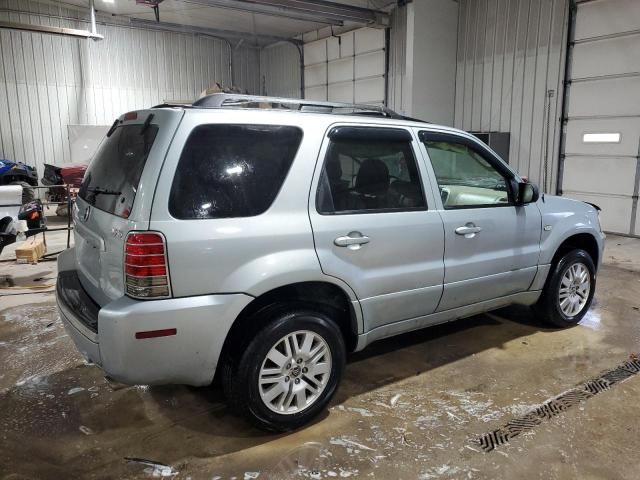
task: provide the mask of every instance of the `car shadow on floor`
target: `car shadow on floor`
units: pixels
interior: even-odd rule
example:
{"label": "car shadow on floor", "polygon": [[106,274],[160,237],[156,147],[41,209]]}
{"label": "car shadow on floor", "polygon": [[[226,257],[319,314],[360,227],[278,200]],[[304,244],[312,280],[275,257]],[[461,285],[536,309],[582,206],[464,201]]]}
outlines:
{"label": "car shadow on floor", "polygon": [[[330,406],[339,405],[351,398],[429,371],[488,349],[497,348],[516,339],[547,329],[536,320],[529,308],[513,306],[487,314],[480,315],[419,330],[376,342],[360,352],[349,355],[342,382]],[[202,407],[209,405],[208,415],[184,416],[184,409],[160,408],[161,412],[171,418],[173,423],[207,435],[229,437],[230,441],[220,454],[233,452],[239,445],[234,445],[236,440],[241,439],[242,449],[282,436],[266,433],[257,429],[248,422],[232,414],[224,404],[223,395],[219,384],[204,388],[187,388],[191,397],[190,403],[202,403]],[[167,397],[175,389],[181,390],[186,387],[152,387],[148,391],[160,405],[167,403]],[[325,410],[313,423],[321,422],[329,413]]]}

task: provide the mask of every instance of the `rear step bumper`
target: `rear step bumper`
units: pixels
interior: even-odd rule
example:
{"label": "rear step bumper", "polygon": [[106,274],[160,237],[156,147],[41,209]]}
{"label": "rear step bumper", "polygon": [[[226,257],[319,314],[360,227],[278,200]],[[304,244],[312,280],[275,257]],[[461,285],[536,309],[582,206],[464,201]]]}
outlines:
{"label": "rear step bumper", "polygon": [[[233,323],[242,310],[254,298],[243,294],[209,295],[184,298],[143,301],[122,297],[100,308],[81,287],[75,268],[75,250],[70,248],[58,257],[59,270],[56,296],[60,315],[69,334],[80,352],[89,360],[100,366],[108,376],[121,383],[150,385],[155,384],[170,384],[207,385],[212,381],[225,338]],[[174,335],[151,338],[137,334],[158,330],[174,331]]]}

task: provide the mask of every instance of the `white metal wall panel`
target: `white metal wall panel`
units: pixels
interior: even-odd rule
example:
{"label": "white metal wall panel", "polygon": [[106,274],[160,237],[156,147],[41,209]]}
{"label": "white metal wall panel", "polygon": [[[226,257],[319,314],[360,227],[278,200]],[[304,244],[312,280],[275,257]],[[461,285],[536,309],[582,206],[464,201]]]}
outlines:
{"label": "white metal wall panel", "polygon": [[[72,124],[109,125],[118,115],[130,110],[148,107],[166,100],[194,100],[203,89],[217,81],[229,86],[229,54],[226,42],[209,37],[138,29],[124,25],[112,26],[98,25],[98,31],[106,37],[100,42],[29,32],[0,29],[0,157],[25,162],[36,166],[41,176],[44,163],[58,164],[71,161],[67,125]],[[34,1],[0,0],[0,20],[84,29],[90,28],[83,15],[76,10]],[[240,47],[234,53],[237,68],[235,84],[254,93],[259,93],[259,53],[257,49]]]}
{"label": "white metal wall panel", "polygon": [[327,57],[328,61],[336,60],[340,58],[341,48],[341,39],[338,37],[330,37],[325,41],[327,42],[326,46],[327,50]]}
{"label": "white metal wall panel", "polygon": [[[594,78],[587,81],[574,82],[570,85],[569,110],[570,117],[600,116],[634,116],[640,112],[640,75],[631,77],[613,78]],[[640,49],[640,36],[638,36],[638,44]]]}
{"label": "white metal wall panel", "polygon": [[327,60],[327,43],[325,39],[304,44],[304,66],[312,65],[320,63],[325,63]]}
{"label": "white metal wall panel", "polygon": [[599,0],[596,1],[580,4],[575,26],[575,33],[574,38],[578,41],[588,38],[602,37],[609,35],[618,35],[622,32],[627,32],[638,30],[638,19],[640,19],[640,2],[637,0]]}
{"label": "white metal wall panel", "polygon": [[[601,219],[605,229],[616,233],[640,235],[638,220],[638,194],[640,187],[640,3],[636,0],[599,0],[594,2],[578,3],[576,12],[574,42],[570,56],[570,84],[568,88],[568,119],[566,124],[562,187],[564,195],[596,203],[602,207]],[[593,134],[607,134],[612,137],[609,143],[588,141]]]}
{"label": "white metal wall panel", "polygon": [[390,19],[389,60],[387,103],[389,107],[395,111],[402,112],[406,111],[408,100],[407,95],[403,88],[406,82],[406,59],[407,37],[407,6],[398,6],[392,10]]}
{"label": "white metal wall panel", "polygon": [[[632,196],[635,186],[636,158],[630,157],[608,156],[604,158],[596,156],[584,156],[576,155],[565,158],[565,168],[572,173],[566,176],[563,187],[566,191],[595,193],[601,195],[606,195],[613,192],[617,195]],[[611,175],[610,171],[615,171],[616,175]]]}
{"label": "white metal wall panel", "polygon": [[[380,29],[364,28],[353,31],[354,38],[354,50],[356,55],[368,52],[382,50],[385,48],[385,39],[384,30]],[[351,32],[345,35],[346,36],[350,35]]]}
{"label": "white metal wall panel", "polygon": [[[236,87],[240,88],[241,90],[250,94],[259,94],[260,90],[260,50],[257,48],[247,47],[233,48],[233,81]],[[189,63],[191,59],[187,54],[187,62],[185,66],[187,71],[191,68]]]}
{"label": "white metal wall panel", "polygon": [[349,103],[353,102],[354,94],[354,84],[351,80],[347,82],[339,83],[333,83],[328,86],[328,93],[327,91],[328,98],[332,98],[332,101]]}
{"label": "white metal wall panel", "polygon": [[383,104],[384,100],[385,78],[377,76],[377,77],[369,78],[355,81],[355,97],[354,101],[357,103]]}
{"label": "white metal wall panel", "polygon": [[292,98],[301,98],[301,65],[300,54],[297,47],[290,43],[283,42],[263,48],[260,52],[261,92],[264,95],[276,96]]}
{"label": "white metal wall panel", "polygon": [[327,84],[327,63],[321,63],[305,67],[305,87],[310,87]]}
{"label": "white metal wall panel", "polygon": [[322,86],[311,87],[305,88],[305,93],[304,91],[305,96],[304,98],[312,100],[321,101],[326,101],[327,97],[327,85],[320,85]]}
{"label": "white metal wall panel", "polygon": [[[313,88],[305,88],[305,98],[343,102],[368,102],[383,103],[385,99],[385,32],[381,29],[364,28],[310,42],[304,45],[305,85]],[[321,98],[324,91],[325,97]],[[362,92],[357,91],[362,88]]]}
{"label": "white metal wall panel", "polygon": [[348,81],[351,82],[354,77],[354,56],[328,62],[328,77],[325,78],[325,84],[327,80],[329,84],[344,82]]}
{"label": "white metal wall panel", "polygon": [[509,163],[521,174],[538,183],[543,191],[555,192],[561,125],[559,120],[562,100],[562,75],[564,71],[564,54],[567,30],[569,0],[459,0],[458,44],[455,109],[455,126],[468,131],[490,131],[509,132],[511,137]]}
{"label": "white metal wall panel", "polygon": [[385,65],[385,54],[384,50],[379,50],[372,52],[358,55],[354,58],[355,62],[355,78],[358,79],[377,76],[377,77],[381,76],[381,72],[384,73]]}
{"label": "white metal wall panel", "polygon": [[572,77],[576,79],[587,77],[607,76],[623,74],[630,72],[640,72],[640,50],[637,45],[638,39],[634,36],[627,36],[594,42],[576,44],[573,50]]}
{"label": "white metal wall panel", "polygon": [[624,233],[629,231],[629,219],[633,213],[632,206],[627,197],[610,194],[585,193],[579,192],[572,192],[566,191],[565,195],[571,198],[587,202],[591,202],[597,204],[602,210],[600,219],[603,229],[608,232]]}
{"label": "white metal wall panel", "polygon": [[339,36],[340,40],[340,56],[343,57],[351,56],[355,55],[354,40],[354,36],[352,32],[347,33]]}

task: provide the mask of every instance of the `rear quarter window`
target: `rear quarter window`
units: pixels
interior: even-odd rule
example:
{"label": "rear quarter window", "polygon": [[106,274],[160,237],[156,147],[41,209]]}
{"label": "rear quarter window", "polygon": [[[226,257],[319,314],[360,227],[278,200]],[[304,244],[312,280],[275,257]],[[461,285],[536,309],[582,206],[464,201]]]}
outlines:
{"label": "rear quarter window", "polygon": [[169,209],[172,216],[179,219],[204,219],[254,216],[263,213],[271,206],[285,179],[302,139],[302,132],[299,128],[290,126],[254,125],[225,125],[216,124],[198,126],[190,134],[180,157],[170,192]]}

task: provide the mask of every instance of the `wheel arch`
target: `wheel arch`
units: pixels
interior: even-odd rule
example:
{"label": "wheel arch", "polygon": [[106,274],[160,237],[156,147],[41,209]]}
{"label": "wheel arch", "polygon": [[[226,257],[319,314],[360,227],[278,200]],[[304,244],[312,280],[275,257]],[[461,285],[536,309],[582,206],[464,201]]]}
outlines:
{"label": "wheel arch", "polygon": [[340,328],[348,351],[353,351],[357,344],[360,323],[358,313],[359,305],[340,285],[327,281],[309,281],[293,283],[281,286],[268,291],[254,298],[241,312],[232,325],[225,339],[220,357],[223,362],[228,356],[230,349],[255,335],[263,323],[254,321],[255,316],[261,312],[276,305],[290,303],[308,305],[330,315],[336,322]]}
{"label": "wheel arch", "polygon": [[568,252],[575,249],[583,249],[590,255],[597,268],[601,259],[599,245],[595,237],[590,233],[583,232],[574,234],[564,239],[556,249],[551,261],[551,265],[556,265],[559,260]]}

